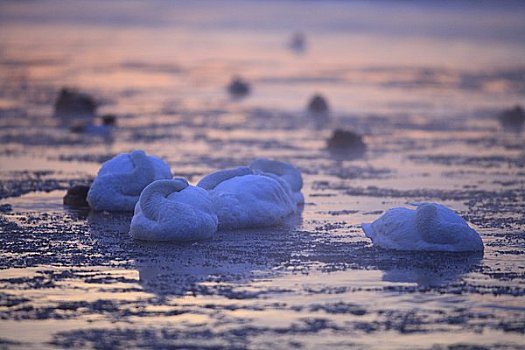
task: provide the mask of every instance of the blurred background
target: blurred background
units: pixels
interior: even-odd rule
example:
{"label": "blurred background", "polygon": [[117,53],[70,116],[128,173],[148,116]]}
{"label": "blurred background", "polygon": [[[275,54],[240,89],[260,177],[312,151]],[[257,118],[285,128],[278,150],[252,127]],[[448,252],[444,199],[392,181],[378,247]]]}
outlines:
{"label": "blurred background", "polygon": [[[2,155],[25,154],[49,156],[43,148],[26,149],[27,144],[55,147],[62,158],[72,160],[86,154],[86,145],[92,148],[84,160],[100,160],[120,151],[142,148],[181,163],[185,156],[223,158],[234,157],[249,158],[255,155],[291,156],[284,149],[299,146],[292,140],[299,140],[306,149],[323,149],[332,128],[346,128],[370,136],[393,133],[382,121],[377,129],[373,118],[401,118],[397,123],[424,124],[468,118],[467,123],[483,122],[491,128],[499,128],[497,119],[500,112],[525,102],[525,15],[523,2],[423,1],[220,1],[74,1],[39,1],[4,1],[0,3],[0,98]],[[117,129],[112,128],[110,146],[100,138],[63,132],[79,126],[75,118],[55,118],[61,112],[53,109],[62,88],[75,89],[90,96],[98,107],[89,123],[102,124],[100,117],[109,114],[116,118]],[[303,115],[315,94],[322,96],[330,116]],[[249,84],[249,94],[239,96],[228,92],[228,85],[236,79]],[[1,162],[4,167],[16,164],[16,159]],[[91,133],[108,136],[107,130]]]}

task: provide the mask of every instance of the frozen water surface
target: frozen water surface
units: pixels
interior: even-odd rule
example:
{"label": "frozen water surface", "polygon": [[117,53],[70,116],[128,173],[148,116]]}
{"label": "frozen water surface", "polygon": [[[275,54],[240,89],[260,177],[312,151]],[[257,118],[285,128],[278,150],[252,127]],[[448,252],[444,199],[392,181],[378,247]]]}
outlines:
{"label": "frozen water surface", "polygon": [[[519,130],[504,130],[497,120],[498,112],[525,103],[525,9],[519,2],[480,3],[475,8],[472,2],[421,3],[391,2],[210,2],[44,2],[0,2],[0,347],[37,349],[80,347],[241,348],[516,349],[525,347],[525,133]],[[62,208],[62,196],[70,185],[91,182],[101,163],[117,154],[141,148],[168,161],[175,175],[187,177],[192,184],[211,171],[245,165],[258,156],[286,160],[303,170],[305,202],[302,212],[277,228],[220,232],[210,241],[183,244],[134,242],[128,235],[131,214],[93,213]],[[485,244],[484,255],[394,253],[371,247],[359,224],[373,221],[389,208],[419,201],[439,202],[458,211],[480,234]],[[52,115],[52,104],[62,85],[76,87],[95,96],[100,105],[97,113],[118,115],[118,128],[110,138],[69,133]],[[360,156],[346,157],[326,151],[326,140],[337,127],[362,133],[368,149]],[[310,97],[318,92],[327,98],[331,111],[329,120],[316,120],[304,110]],[[251,94],[242,100],[229,98],[226,87],[233,76],[243,76],[253,87]],[[303,32],[309,45],[299,54],[286,46],[292,32]]]}

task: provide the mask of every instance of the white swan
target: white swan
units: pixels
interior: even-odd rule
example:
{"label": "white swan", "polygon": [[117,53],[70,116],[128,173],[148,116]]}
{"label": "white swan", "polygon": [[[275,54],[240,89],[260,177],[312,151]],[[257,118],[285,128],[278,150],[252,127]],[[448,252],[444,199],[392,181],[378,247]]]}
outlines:
{"label": "white swan", "polygon": [[258,158],[251,163],[249,167],[256,172],[270,173],[278,176],[288,183],[293,194],[296,204],[304,204],[304,196],[301,191],[303,184],[303,179],[300,170],[289,163],[281,161],[267,159],[265,158]]}
{"label": "white swan", "polygon": [[297,207],[289,185],[281,178],[272,174],[257,174],[247,167],[239,167],[239,168],[217,171],[206,176],[196,185],[209,191],[215,211],[218,217],[220,229],[235,229],[278,225],[283,222],[285,218],[295,212]]}
{"label": "white swan", "polygon": [[142,151],[136,150],[128,154],[120,154],[103,164],[88,193],[87,200],[91,208],[98,211],[133,211],[140,194],[145,187],[152,182],[159,179],[170,179],[172,176],[169,166],[163,161],[156,157],[147,155]]}
{"label": "white swan", "polygon": [[445,206],[433,203],[422,203],[417,205],[417,209],[413,210],[406,208],[394,208],[389,210],[374,222],[361,225],[365,235],[371,239],[374,245],[387,249],[421,251],[444,251],[453,252],[484,251],[483,243],[478,233],[467,225],[464,219]]}
{"label": "white swan", "polygon": [[211,200],[207,191],[201,188],[189,185],[185,179],[178,178],[170,180],[158,180],[148,185],[142,192],[136,205],[130,228],[130,234],[134,239],[153,241],[184,241],[199,240],[211,238],[218,228],[218,220],[213,208]]}

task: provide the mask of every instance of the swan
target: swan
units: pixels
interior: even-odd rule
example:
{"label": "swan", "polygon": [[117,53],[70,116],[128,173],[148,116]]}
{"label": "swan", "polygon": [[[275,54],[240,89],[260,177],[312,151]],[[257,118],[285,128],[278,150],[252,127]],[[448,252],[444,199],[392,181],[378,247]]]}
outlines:
{"label": "swan", "polygon": [[133,211],[141,192],[147,185],[156,180],[163,179],[170,179],[172,176],[169,166],[163,161],[156,157],[146,155],[144,151],[136,150],[128,154],[124,153],[116,156],[103,164],[88,193],[87,200],[91,208],[97,211]]}
{"label": "swan", "polygon": [[157,180],[147,186],[142,192],[136,205],[130,228],[130,234],[134,239],[153,241],[184,241],[199,240],[211,238],[218,228],[218,220],[213,208],[209,193],[202,188],[189,185],[185,179],[176,178],[169,180]]}
{"label": "swan", "polygon": [[257,172],[262,172],[268,174],[268,173],[276,175],[288,183],[293,194],[296,204],[304,204],[304,196],[301,191],[303,184],[303,179],[300,170],[295,167],[291,164],[286,162],[262,158],[258,158],[249,164],[249,168]]}
{"label": "swan", "polygon": [[442,205],[434,203],[418,203],[415,210],[404,208],[392,208],[372,223],[363,224],[362,228],[366,236],[372,240],[373,244],[386,249],[420,251],[440,251],[457,252],[484,251],[483,243],[478,233],[473,229],[458,215],[452,210]]}
{"label": "swan", "polygon": [[275,174],[256,173],[248,167],[244,166],[238,168],[222,170],[207,175],[196,185],[209,191],[214,209],[217,214],[219,222],[219,229],[234,229],[260,227],[277,225],[283,222],[285,218],[295,212],[297,208],[292,192],[287,182]]}

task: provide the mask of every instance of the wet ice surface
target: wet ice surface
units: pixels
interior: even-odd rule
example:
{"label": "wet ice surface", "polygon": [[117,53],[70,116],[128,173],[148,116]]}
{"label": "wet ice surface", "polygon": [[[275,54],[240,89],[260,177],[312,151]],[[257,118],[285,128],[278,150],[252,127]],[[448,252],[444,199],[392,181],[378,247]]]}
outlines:
{"label": "wet ice surface", "polygon": [[[525,135],[520,130],[506,131],[498,124],[497,111],[524,102],[524,67],[510,63],[525,52],[520,40],[495,41],[481,29],[477,38],[455,37],[452,42],[479,55],[479,61],[450,45],[450,37],[435,35],[407,39],[407,33],[388,34],[329,27],[335,13],[371,14],[366,6],[312,4],[325,10],[319,19],[302,18],[316,30],[306,33],[309,48],[301,56],[287,51],[286,41],[295,29],[280,25],[273,31],[259,23],[247,31],[243,20],[225,25],[234,3],[214,12],[218,22],[209,23],[215,34],[211,37],[198,24],[211,18],[185,16],[193,8],[162,12],[178,24],[147,22],[158,9],[141,8],[140,29],[129,17],[114,25],[83,8],[53,21],[53,26],[35,14],[2,3],[2,22],[0,60],[0,242],[0,338],[2,346],[25,348],[113,347],[252,348],[479,348],[521,349],[525,330],[525,145]],[[287,159],[303,171],[306,203],[301,213],[279,228],[219,232],[211,241],[184,244],[144,243],[131,240],[127,233],[131,215],[81,212],[62,208],[62,196],[71,184],[91,182],[103,160],[138,147],[167,160],[176,176],[185,176],[194,184],[205,174],[217,169],[244,165],[256,157]],[[485,255],[423,254],[384,251],[372,247],[361,231],[360,223],[372,221],[389,208],[419,201],[436,201],[453,208],[472,223],[485,241]],[[95,95],[100,102],[99,113],[117,113],[118,129],[110,139],[70,133],[51,117],[53,100],[62,85],[76,86]],[[337,126],[362,133],[368,146],[365,155],[346,158],[326,150],[325,140]],[[309,97],[318,91],[327,97],[332,109],[330,122],[313,120],[304,110]],[[241,74],[252,83],[253,93],[243,100],[231,100],[224,89],[234,74]],[[501,33],[523,33],[523,12],[500,9],[505,25],[497,25]],[[482,8],[459,28],[467,32],[494,13]],[[285,8],[303,14],[300,3],[290,2]],[[277,10],[271,6],[260,15],[272,18]],[[390,53],[393,46],[402,48],[386,58],[376,46]],[[445,7],[439,18],[454,17]],[[414,49],[422,62],[413,62]],[[486,53],[487,42],[496,48]]]}

